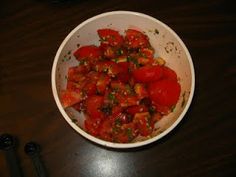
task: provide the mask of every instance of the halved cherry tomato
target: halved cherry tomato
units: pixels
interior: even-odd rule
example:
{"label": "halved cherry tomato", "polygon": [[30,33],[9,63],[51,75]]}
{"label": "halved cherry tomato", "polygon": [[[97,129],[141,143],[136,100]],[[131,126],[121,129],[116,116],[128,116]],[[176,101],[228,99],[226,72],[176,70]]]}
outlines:
{"label": "halved cherry tomato", "polygon": [[151,116],[148,112],[144,112],[142,113],[136,113],[134,117],[134,121],[136,124],[139,130],[139,133],[143,136],[147,136],[151,134],[153,130],[153,126],[150,124],[152,123],[151,120]]}
{"label": "halved cherry tomato", "polygon": [[126,44],[128,48],[145,48],[150,46],[148,38],[145,34],[139,31],[133,29],[129,29],[125,31],[125,44]]}
{"label": "halved cherry tomato", "polygon": [[126,111],[128,114],[135,115],[136,113],[147,112],[148,110],[148,108],[144,105],[134,105],[136,106],[131,106],[126,109]]}
{"label": "halved cherry tomato", "polygon": [[118,31],[110,29],[100,29],[98,30],[97,31],[99,36],[101,40],[101,43],[110,45],[111,46],[121,46],[123,43],[123,38],[119,33]]}
{"label": "halved cherry tomato", "polygon": [[81,101],[82,97],[82,95],[80,91],[78,90],[79,91],[63,90],[61,93],[61,101],[64,108],[71,106]]}
{"label": "halved cherry tomato", "polygon": [[79,48],[74,52],[74,57],[75,55],[76,59],[80,61],[85,60],[98,60],[100,57],[101,59],[102,53],[99,47],[98,47],[94,45],[89,45],[87,46],[83,46]]}
{"label": "halved cherry tomato", "polygon": [[163,71],[161,66],[145,66],[141,67],[133,71],[133,75],[134,79],[138,82],[153,82],[159,80],[160,80],[163,75]]}
{"label": "halved cherry tomato", "polygon": [[88,97],[86,101],[86,104],[87,112],[91,119],[103,119],[104,117],[104,115],[102,111],[101,112],[101,108],[104,102],[104,97],[102,96],[93,95],[93,96]]}
{"label": "halved cherry tomato", "polygon": [[149,84],[148,89],[148,90],[151,100],[160,105],[170,107],[176,104],[179,98],[180,94],[180,89],[181,91],[180,84],[177,82],[172,80],[166,79],[162,79],[164,80],[157,81]]}

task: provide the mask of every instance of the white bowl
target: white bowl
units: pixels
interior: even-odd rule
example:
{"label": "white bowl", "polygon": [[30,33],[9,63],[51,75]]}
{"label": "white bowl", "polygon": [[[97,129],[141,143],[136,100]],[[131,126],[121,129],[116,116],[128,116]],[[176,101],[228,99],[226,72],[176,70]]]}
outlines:
{"label": "white bowl", "polygon": [[[52,69],[51,78],[53,95],[57,105],[64,118],[71,127],[87,139],[104,146],[115,148],[129,148],[142,146],[153,142],[163,137],[176,127],[183,118],[187,111],[193,98],[195,83],[195,78],[194,69],[191,57],[188,50],[183,42],[175,32],[169,27],[160,21],[154,18],[144,14],[136,12],[124,11],[114,11],[101,14],[86,20],[69,33],[60,46],[55,57]],[[103,28],[111,28],[120,31],[121,35],[125,31],[123,30],[130,28],[141,30],[149,37],[151,45],[154,47],[156,56],[159,56],[165,59],[166,65],[175,70],[179,78],[179,82],[181,86],[181,96],[173,112],[163,118],[155,124],[156,132],[155,130],[150,138],[138,138],[135,142],[129,143],[114,143],[105,141],[95,137],[87,133],[83,130],[83,126],[84,116],[76,111],[72,108],[63,109],[63,108],[59,98],[59,94],[61,90],[66,88],[67,79],[66,81],[68,68],[79,64],[72,54],[78,47],[78,44],[81,45],[99,44],[99,38],[97,34],[97,29]],[[77,123],[74,123],[73,119],[77,120]]]}

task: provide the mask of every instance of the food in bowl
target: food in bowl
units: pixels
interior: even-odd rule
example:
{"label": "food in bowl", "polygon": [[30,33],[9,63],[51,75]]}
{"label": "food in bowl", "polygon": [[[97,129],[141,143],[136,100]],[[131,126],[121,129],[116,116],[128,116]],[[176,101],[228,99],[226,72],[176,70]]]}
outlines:
{"label": "food in bowl", "polygon": [[[188,110],[193,97],[195,82],[195,78],[194,69],[191,57],[188,50],[183,42],[175,32],[169,27],[160,21],[154,18],[144,14],[136,12],[124,11],[114,11],[101,14],[84,21],[69,33],[60,46],[56,54],[53,64],[51,78],[53,95],[56,102],[57,106],[63,117],[70,126],[82,136],[95,143],[105,146],[115,148],[130,148],[142,146],[159,140],[173,130],[181,121]],[[178,77],[177,82],[181,85],[180,95],[175,106],[171,106],[171,110],[168,109],[168,114],[164,114],[165,110],[163,106],[161,117],[154,125],[152,133],[147,136],[138,136],[130,142],[125,143],[113,142],[99,138],[88,133],[86,130],[84,123],[86,119],[86,115],[81,110],[80,112],[75,109],[76,105],[64,107],[63,108],[61,100],[61,93],[66,90],[68,83],[68,71],[79,66],[79,62],[73,54],[79,47],[95,45],[99,47],[101,40],[97,32],[100,29],[111,29],[117,31],[123,36],[125,36],[125,30],[129,29],[133,29],[143,33],[148,37],[149,43],[153,48],[155,61],[160,65],[162,65],[174,71]]]}
{"label": "food in bowl", "polygon": [[165,60],[159,57],[155,58],[155,51],[149,41],[149,37],[141,31],[129,28],[124,31],[124,36],[114,29],[108,28],[97,30],[100,41],[99,47],[93,44],[81,46],[73,52],[74,57],[78,60],[79,64],[68,69],[66,89],[61,91],[60,96],[61,101],[64,108],[72,107],[85,115],[84,128],[86,132],[98,138],[108,141],[119,143],[131,143],[137,136],[150,137],[155,128],[155,123],[160,120],[164,115],[168,115],[174,108],[180,97],[181,87],[178,81],[176,72],[165,64]]}

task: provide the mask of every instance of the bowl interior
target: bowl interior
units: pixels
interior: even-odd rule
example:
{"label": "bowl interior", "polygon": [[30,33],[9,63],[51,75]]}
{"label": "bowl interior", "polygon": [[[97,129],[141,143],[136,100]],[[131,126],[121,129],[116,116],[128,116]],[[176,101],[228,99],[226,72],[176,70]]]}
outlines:
{"label": "bowl interior", "polygon": [[137,138],[134,143],[129,143],[121,147],[133,147],[149,143],[158,139],[172,130],[183,117],[189,106],[192,99],[194,88],[194,71],[191,57],[186,47],[176,34],[167,26],[161,22],[153,18],[143,14],[131,12],[118,11],[103,14],[92,18],[84,22],[75,28],[65,39],[59,49],[55,58],[52,75],[52,84],[54,96],[61,112],[68,123],[77,131],[87,138],[100,144],[108,146],[115,147],[117,143],[108,143],[102,140],[100,140],[89,135],[82,130],[83,126],[84,116],[76,111],[72,108],[63,109],[58,98],[58,94],[62,90],[66,88],[68,68],[79,64],[73,55],[73,53],[79,46],[95,44],[95,45],[99,45],[99,38],[97,34],[97,30],[103,28],[109,28],[117,30],[122,34],[124,34],[124,30],[131,28],[142,31],[149,37],[151,45],[155,48],[155,57],[159,56],[166,60],[166,65],[175,70],[179,78],[179,82],[181,86],[181,96],[173,112],[166,116],[155,124],[155,130],[152,135],[153,138],[146,140],[146,138],[140,137]]}

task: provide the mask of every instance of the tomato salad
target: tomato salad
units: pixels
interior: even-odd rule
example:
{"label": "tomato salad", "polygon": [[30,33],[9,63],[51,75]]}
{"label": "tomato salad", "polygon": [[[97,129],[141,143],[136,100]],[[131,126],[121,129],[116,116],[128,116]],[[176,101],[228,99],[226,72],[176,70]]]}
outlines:
{"label": "tomato salad", "polygon": [[74,53],[75,58],[79,61],[79,65],[69,68],[68,73],[67,88],[61,92],[61,101],[64,108],[71,107],[85,114],[84,128],[88,133],[94,136],[107,141],[122,143],[127,143],[132,141],[138,136],[150,136],[154,129],[154,124],[158,121],[165,115],[169,114],[179,99],[181,88],[178,82],[176,72],[165,65],[165,61],[160,58],[154,58],[154,49],[150,44],[148,36],[137,30],[131,29],[127,29],[122,36],[118,31],[111,29],[99,29],[97,32],[100,38],[100,46],[90,45],[82,46],[77,49]]}

